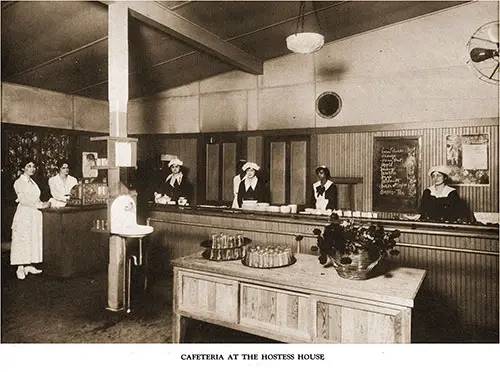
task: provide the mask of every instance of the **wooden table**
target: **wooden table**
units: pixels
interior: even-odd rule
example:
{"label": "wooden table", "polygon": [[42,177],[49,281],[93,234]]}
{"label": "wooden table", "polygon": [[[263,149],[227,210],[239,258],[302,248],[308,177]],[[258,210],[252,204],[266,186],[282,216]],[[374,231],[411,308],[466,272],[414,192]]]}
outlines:
{"label": "wooden table", "polygon": [[216,262],[203,259],[201,252],[174,260],[173,343],[181,343],[184,337],[186,318],[192,318],[279,341],[293,343],[411,343],[411,314],[415,297],[425,276],[425,270],[406,268],[396,268],[384,275],[364,281],[357,281],[340,278],[332,267],[324,268],[313,255],[297,254],[297,263],[288,267],[272,269],[259,269],[246,267],[239,261]]}

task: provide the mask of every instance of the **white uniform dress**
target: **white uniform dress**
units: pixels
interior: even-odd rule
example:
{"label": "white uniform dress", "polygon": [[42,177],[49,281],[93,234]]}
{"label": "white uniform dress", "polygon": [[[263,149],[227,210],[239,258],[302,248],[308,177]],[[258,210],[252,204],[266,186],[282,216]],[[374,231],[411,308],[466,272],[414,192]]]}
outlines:
{"label": "white uniform dress", "polygon": [[239,208],[238,199],[238,193],[240,184],[246,177],[241,178],[239,174],[233,177],[233,192],[234,196],[232,206],[232,208]]}
{"label": "white uniform dress", "polygon": [[69,197],[66,195],[69,195],[71,190],[78,182],[76,178],[72,176],[68,175],[65,181],[57,174],[49,179],[49,184],[50,190],[52,197],[51,202],[51,206],[56,207],[64,207],[66,204]]}
{"label": "white uniform dress", "polygon": [[14,183],[14,188],[17,195],[17,199],[18,205],[13,220],[12,226],[11,261],[11,265],[21,265],[42,262],[42,239],[43,235],[42,224],[42,212],[37,209],[43,205],[40,199],[40,190],[37,184],[27,176],[21,175]]}

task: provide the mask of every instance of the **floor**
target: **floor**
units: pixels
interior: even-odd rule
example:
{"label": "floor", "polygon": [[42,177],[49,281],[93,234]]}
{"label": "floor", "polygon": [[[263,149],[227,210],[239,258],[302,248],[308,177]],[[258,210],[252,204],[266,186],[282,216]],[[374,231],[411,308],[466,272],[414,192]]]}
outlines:
{"label": "floor", "polygon": [[[8,252],[4,251],[2,255],[1,339],[2,343],[171,343],[172,305],[172,277],[151,277],[149,290],[140,297],[136,296],[132,314],[116,313],[106,310],[107,300],[107,273],[103,272],[81,277],[64,279],[52,278],[44,274],[30,275],[24,280],[18,280],[15,275],[15,269],[10,267]],[[256,343],[272,341],[208,324],[192,321],[187,328],[186,341],[193,343]]]}
{"label": "floor", "polygon": [[[107,300],[107,273],[103,272],[81,277],[62,279],[50,277],[43,273],[39,275],[28,275],[25,280],[18,280],[15,275],[15,269],[9,265],[9,251],[2,248],[1,263],[1,284],[2,288],[1,303],[1,343],[171,343],[172,307],[172,278],[168,276],[151,276],[147,292],[134,295],[133,310],[132,314],[116,313],[106,310]],[[498,333],[475,336],[462,331],[453,324],[449,309],[443,309],[435,298],[428,296],[415,302],[421,306],[414,309],[412,323],[412,341],[416,343],[431,343],[498,342]],[[186,342],[193,343],[270,343],[275,341],[200,322],[190,321],[187,329]]]}

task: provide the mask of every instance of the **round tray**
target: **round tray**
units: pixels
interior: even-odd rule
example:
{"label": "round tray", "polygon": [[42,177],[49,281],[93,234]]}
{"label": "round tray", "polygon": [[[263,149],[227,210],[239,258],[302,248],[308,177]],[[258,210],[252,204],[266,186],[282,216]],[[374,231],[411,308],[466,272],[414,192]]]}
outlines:
{"label": "round tray", "polygon": [[[201,246],[205,248],[212,248],[212,241],[211,239],[200,242],[200,246]],[[251,243],[251,239],[244,237],[242,246],[245,246]],[[216,248],[219,249],[225,249],[223,248]]]}
{"label": "round tray", "polygon": [[247,267],[258,269],[273,269],[287,267],[292,265],[296,263],[297,261],[298,260],[294,257],[292,257],[291,262],[288,264],[280,266],[268,267],[259,267],[251,266],[247,265],[244,261],[244,257],[243,259],[241,259],[242,264]]}
{"label": "round tray", "polygon": [[205,259],[213,261],[232,261],[241,260],[241,258],[222,259],[214,259],[210,258],[210,256],[209,249],[208,249],[204,251],[203,250],[202,257]]}

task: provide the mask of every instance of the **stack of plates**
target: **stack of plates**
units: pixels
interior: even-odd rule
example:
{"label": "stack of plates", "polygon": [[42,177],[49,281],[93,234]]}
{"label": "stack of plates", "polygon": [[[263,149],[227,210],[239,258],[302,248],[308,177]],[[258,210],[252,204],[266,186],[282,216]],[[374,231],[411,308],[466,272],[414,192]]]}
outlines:
{"label": "stack of plates", "polygon": [[259,202],[257,203],[256,204],[256,210],[265,211],[266,211],[267,207],[271,204],[263,202]]}
{"label": "stack of plates", "polygon": [[280,207],[278,206],[268,206],[266,209],[266,211],[271,212],[280,212]]}
{"label": "stack of plates", "polygon": [[255,210],[257,207],[257,200],[244,200],[242,204],[242,209],[247,210]]}

